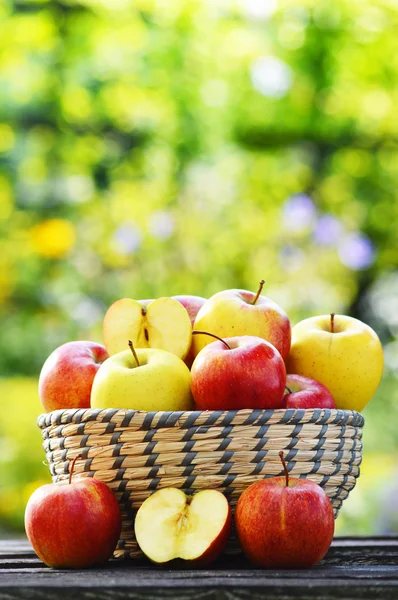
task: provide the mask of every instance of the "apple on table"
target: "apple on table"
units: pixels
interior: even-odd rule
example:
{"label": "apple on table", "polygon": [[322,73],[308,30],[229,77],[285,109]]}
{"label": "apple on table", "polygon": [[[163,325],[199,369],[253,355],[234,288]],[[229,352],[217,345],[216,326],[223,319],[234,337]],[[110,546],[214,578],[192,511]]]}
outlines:
{"label": "apple on table", "polygon": [[315,565],[324,557],[330,546],[334,535],[334,515],[332,505],[324,490],[317,484],[308,479],[290,477],[284,459],[283,452],[279,452],[286,476],[263,479],[249,486],[240,496],[235,510],[235,522],[238,540],[246,557],[255,564],[264,568],[281,569],[309,568]]}
{"label": "apple on table", "polygon": [[191,566],[207,564],[217,558],[223,551],[230,536],[232,520],[230,506],[225,496],[217,490],[202,490],[191,496],[187,496],[182,490],[170,487],[159,490],[146,499],[137,512],[134,528],[137,542],[143,553],[154,563],[163,564],[169,563],[177,559],[181,559]]}
{"label": "apple on table", "polygon": [[383,369],[383,351],[381,343],[377,335],[373,329],[361,321],[349,316],[332,314],[317,316],[303,320],[294,326],[292,332],[292,345],[286,364],[288,373],[293,373],[317,380],[326,386],[334,398],[337,408],[341,409],[362,411],[375,393],[382,377]]}
{"label": "apple on table", "polygon": [[148,411],[180,411],[191,410],[193,406],[191,390],[191,377],[189,369],[183,361],[175,355],[165,350],[150,348],[135,348],[130,340],[128,344],[129,348],[110,357],[97,372],[93,383],[91,395],[91,407],[96,408],[118,408]]}
{"label": "apple on table", "polygon": [[286,388],[287,392],[284,396],[282,406],[284,408],[306,409],[317,408],[321,408],[336,409],[336,404],[332,395],[326,387],[318,381],[310,378],[294,374],[287,374],[286,379]]}
{"label": "apple on table", "polygon": [[[194,329],[210,332],[222,338],[236,336],[251,335],[258,336],[272,343],[280,353],[283,359],[287,357],[290,348],[291,334],[291,328],[289,318],[279,305],[261,294],[264,283],[262,279],[257,293],[245,290],[234,289],[218,292],[207,300],[200,309],[195,320]],[[205,336],[194,336],[193,345],[195,356],[211,341]]]}
{"label": "apple on table", "polygon": [[27,504],[25,514],[25,528],[27,536],[39,558],[48,566],[56,568],[85,568],[105,563],[112,555],[120,536],[122,524],[120,509],[116,497],[106,484],[96,479],[87,477],[72,482],[72,475],[77,456],[70,467],[69,481],[43,485],[34,491]]}
{"label": "apple on table", "polygon": [[168,297],[163,297],[152,301],[148,300],[140,302],[130,298],[124,298],[116,301],[110,306],[105,315],[103,325],[103,334],[105,345],[109,354],[112,355],[125,350],[129,339],[136,348],[156,348],[166,350],[183,359],[188,355],[192,339],[192,331],[191,322],[186,310],[179,301]]}
{"label": "apple on table", "polygon": [[39,379],[39,396],[44,410],[48,412],[62,408],[66,409],[75,408],[89,408],[91,391],[94,378],[99,368],[108,358],[108,353],[103,345],[89,341],[72,341],[62,345],[52,352],[43,365]]}
{"label": "apple on table", "polygon": [[[197,410],[206,410],[269,409],[281,408],[285,390],[286,374],[285,364],[280,354],[273,345],[260,337],[254,336],[234,336],[212,342],[201,350],[195,359],[191,369],[191,387]],[[205,332],[198,332],[194,330],[194,336],[204,337]],[[219,337],[208,333],[210,339]]]}

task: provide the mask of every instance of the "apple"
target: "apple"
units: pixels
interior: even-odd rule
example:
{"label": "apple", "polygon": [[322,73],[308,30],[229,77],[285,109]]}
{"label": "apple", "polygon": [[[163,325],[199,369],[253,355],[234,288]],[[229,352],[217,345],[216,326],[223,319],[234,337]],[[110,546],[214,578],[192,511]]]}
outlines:
{"label": "apple", "polygon": [[377,335],[371,327],[357,319],[349,316],[337,315],[333,314],[313,317],[303,320],[294,326],[292,334],[292,347],[286,363],[288,373],[293,373],[305,376],[319,381],[327,387],[331,393],[338,409],[342,409],[362,411],[375,393],[382,377],[384,360],[382,345]]}
{"label": "apple", "polygon": [[286,386],[287,392],[283,399],[283,408],[307,409],[316,408],[321,408],[336,409],[336,404],[331,393],[323,384],[313,379],[293,374],[288,374],[286,378]]}
{"label": "apple", "polygon": [[283,452],[279,452],[285,473],[285,477],[273,477],[259,481],[249,486],[240,496],[235,510],[235,520],[237,536],[243,551],[247,558],[255,564],[264,568],[277,569],[309,568],[315,565],[324,557],[332,542],[334,531],[334,517],[332,505],[327,495],[321,487],[308,479],[290,478],[283,456]]}
{"label": "apple", "polygon": [[202,490],[192,496],[187,496],[182,490],[170,487],[159,490],[146,499],[138,510],[135,521],[135,533],[138,544],[145,555],[152,561],[159,564],[168,563],[176,559],[181,559],[192,564],[207,564],[219,556],[225,548],[230,535],[232,518],[229,504],[225,496],[217,490]]}
{"label": "apple", "polygon": [[190,319],[186,310],[179,301],[172,298],[164,297],[151,301],[145,306],[138,301],[127,298],[121,299],[112,304],[106,313],[103,325],[103,334],[106,348],[111,356],[125,349],[130,338],[136,348],[156,348],[166,350],[183,359],[188,355],[192,338],[192,329]]}
{"label": "apple", "polygon": [[[190,318],[192,329],[198,312],[202,305],[206,302],[205,298],[199,296],[187,295],[177,295],[172,297],[181,303],[185,308]],[[193,361],[195,357],[194,350],[193,339],[188,354],[185,359],[185,362],[189,368],[192,366]]]}
{"label": "apple", "polygon": [[106,484],[93,478],[86,478],[71,482],[75,459],[70,470],[69,482],[62,482],[43,485],[34,491],[27,504],[25,515],[25,527],[28,538],[38,556],[47,566],[57,568],[86,568],[106,562],[112,555],[120,536],[122,524],[120,509],[116,497]]}
{"label": "apple", "polygon": [[89,408],[91,390],[94,377],[102,363],[109,357],[104,345],[89,341],[72,341],[62,345],[52,352],[43,365],[39,379],[39,396],[44,410],[48,412],[59,409],[82,408]]}
{"label": "apple", "polygon": [[93,383],[91,398],[91,407],[96,408],[119,408],[149,411],[180,411],[191,410],[193,405],[190,384],[190,371],[183,361],[173,354],[164,350],[149,348],[139,348],[135,350],[130,340],[130,349],[112,356],[102,365],[104,369],[99,369]]}
{"label": "apple", "polygon": [[[195,358],[191,371],[191,388],[197,409],[202,410],[267,409],[274,409],[281,408],[284,395],[286,376],[285,364],[280,354],[273,345],[260,337],[254,336],[235,336],[215,341],[204,347]],[[204,332],[194,331],[194,338],[199,333],[201,338]]]}
{"label": "apple", "polygon": [[[208,331],[213,333],[223,338],[231,336],[248,335],[258,336],[272,343],[280,353],[283,359],[287,357],[290,348],[291,330],[290,322],[285,312],[274,302],[260,293],[265,282],[261,280],[258,292],[254,293],[250,291],[235,289],[222,291],[214,295],[206,301],[200,309],[195,320],[194,329]],[[193,347],[195,356],[211,341],[205,336],[196,336],[193,340]]]}

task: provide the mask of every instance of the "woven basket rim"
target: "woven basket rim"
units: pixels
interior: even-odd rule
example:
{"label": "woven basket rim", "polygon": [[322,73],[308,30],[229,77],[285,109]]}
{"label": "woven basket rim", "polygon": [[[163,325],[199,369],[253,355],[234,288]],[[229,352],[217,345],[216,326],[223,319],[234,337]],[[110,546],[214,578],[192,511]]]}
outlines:
{"label": "woven basket rim", "polygon": [[[213,425],[217,420],[217,425],[225,425],[231,423],[236,416],[247,417],[247,426],[260,419],[265,422],[273,416],[278,417],[279,424],[298,424],[304,420],[309,423],[328,424],[347,424],[358,427],[364,427],[364,418],[362,414],[354,410],[330,409],[317,408],[313,409],[253,409],[206,411],[148,411],[116,408],[95,409],[89,408],[81,409],[60,409],[40,415],[37,420],[37,424],[41,430],[51,426],[94,421],[108,422],[114,419],[121,418],[126,427],[135,416],[144,418],[140,429],[165,428],[177,425],[183,429],[191,426],[199,416],[208,417],[206,425]],[[157,425],[152,425],[155,419]]]}

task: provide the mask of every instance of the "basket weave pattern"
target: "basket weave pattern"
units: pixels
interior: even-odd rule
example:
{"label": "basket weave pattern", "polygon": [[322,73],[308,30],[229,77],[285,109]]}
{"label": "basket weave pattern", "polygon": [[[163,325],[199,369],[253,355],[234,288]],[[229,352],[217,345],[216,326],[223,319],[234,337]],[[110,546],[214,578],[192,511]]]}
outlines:
{"label": "basket weave pattern", "polygon": [[[121,506],[123,521],[122,535],[114,554],[118,558],[137,558],[141,556],[134,537],[134,514],[141,504],[154,490],[166,487],[178,487],[189,493],[208,488],[219,489],[229,498],[233,510],[240,495],[249,485],[265,477],[284,475],[278,452],[284,451],[289,473],[296,477],[307,477],[322,486],[331,500],[336,516],[343,501],[355,485],[361,459],[363,417],[354,411],[313,409],[165,412],[148,413],[141,411],[106,409],[56,410],[39,417],[38,424],[42,431],[46,455],[53,481],[68,479],[71,461],[79,455],[73,474],[78,477],[89,476],[105,482],[115,492]],[[237,550],[236,542],[232,541],[231,550]]]}

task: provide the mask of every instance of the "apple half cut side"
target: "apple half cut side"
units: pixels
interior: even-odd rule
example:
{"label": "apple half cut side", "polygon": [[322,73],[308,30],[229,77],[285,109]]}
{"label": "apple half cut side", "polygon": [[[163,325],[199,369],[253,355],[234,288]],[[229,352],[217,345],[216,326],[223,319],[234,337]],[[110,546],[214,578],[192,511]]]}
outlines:
{"label": "apple half cut side", "polygon": [[156,492],[144,501],[137,513],[135,523],[135,533],[138,544],[145,555],[154,563],[163,564],[179,559],[200,565],[209,563],[218,557],[224,549],[230,536],[232,519],[230,506],[227,499],[221,492],[214,490],[203,490],[192,496],[187,496],[183,491],[176,488],[165,488]]}
{"label": "apple half cut side", "polygon": [[189,316],[185,308],[176,299],[165,297],[151,301],[146,307],[138,301],[128,298],[121,299],[113,303],[106,313],[103,324],[103,335],[106,348],[109,354],[113,355],[124,350],[128,347],[128,340],[131,340],[135,348],[155,348],[168,351],[182,359],[186,357],[190,349],[192,338],[192,328]]}

